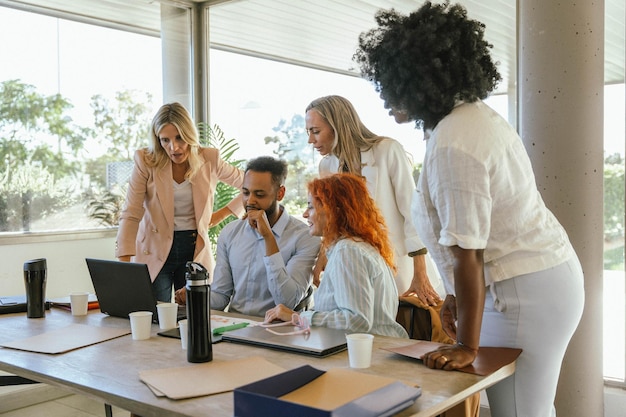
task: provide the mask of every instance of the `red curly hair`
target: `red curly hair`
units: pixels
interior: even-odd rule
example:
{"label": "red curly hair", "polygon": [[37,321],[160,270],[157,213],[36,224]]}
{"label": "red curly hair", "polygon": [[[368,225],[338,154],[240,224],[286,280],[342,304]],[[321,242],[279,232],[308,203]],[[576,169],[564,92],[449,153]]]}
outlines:
{"label": "red curly hair", "polygon": [[313,201],[317,203],[316,210],[321,211],[326,215],[327,223],[323,232],[323,246],[326,248],[341,238],[348,238],[365,241],[377,249],[385,261],[395,274],[396,269],[392,247],[388,237],[388,233],[385,221],[376,203],[370,196],[363,177],[348,173],[341,173],[319,179],[315,179],[308,183],[308,190]]}

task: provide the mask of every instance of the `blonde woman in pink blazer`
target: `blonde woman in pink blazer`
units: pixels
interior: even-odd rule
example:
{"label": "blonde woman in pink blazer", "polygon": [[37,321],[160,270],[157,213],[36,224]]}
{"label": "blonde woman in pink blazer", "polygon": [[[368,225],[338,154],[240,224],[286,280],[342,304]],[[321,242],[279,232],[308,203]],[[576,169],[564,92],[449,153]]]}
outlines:
{"label": "blonde woman in pink blazer", "polygon": [[151,129],[151,146],[135,151],[134,165],[124,206],[121,213],[116,245],[116,257],[122,261],[131,261],[147,264],[153,284],[153,289],[159,301],[171,301],[172,284],[176,290],[183,287],[186,262],[192,260],[200,263],[212,271],[214,263],[208,234],[209,227],[232,214],[238,216],[244,213],[240,198],[236,197],[225,207],[213,213],[214,192],[219,181],[240,189],[244,172],[221,159],[217,149],[200,146],[195,124],[186,108],[177,102],[162,106],[153,119]]}

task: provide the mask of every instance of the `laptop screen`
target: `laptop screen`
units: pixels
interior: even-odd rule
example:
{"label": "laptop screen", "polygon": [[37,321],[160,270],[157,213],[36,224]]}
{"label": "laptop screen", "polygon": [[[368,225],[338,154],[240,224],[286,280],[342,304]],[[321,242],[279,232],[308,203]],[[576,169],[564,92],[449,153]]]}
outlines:
{"label": "laptop screen", "polygon": [[156,299],[152,289],[152,285],[148,269],[146,264],[86,258],[86,261],[100,308],[103,313],[113,316],[127,318],[129,313],[135,311],[153,311],[153,320],[157,320]]}

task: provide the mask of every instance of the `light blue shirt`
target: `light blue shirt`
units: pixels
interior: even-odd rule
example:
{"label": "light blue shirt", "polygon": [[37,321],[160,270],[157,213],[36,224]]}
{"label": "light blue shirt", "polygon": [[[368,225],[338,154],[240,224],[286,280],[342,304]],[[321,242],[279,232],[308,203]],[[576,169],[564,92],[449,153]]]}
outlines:
{"label": "light blue shirt", "polygon": [[407,334],[403,327],[395,321],[399,302],[392,270],[374,247],[367,243],[346,238],[340,240],[327,250],[327,263],[321,283],[314,296],[315,310],[301,312],[301,316],[308,318],[312,326],[322,326],[355,332],[407,338]]}
{"label": "light blue shirt", "polygon": [[266,252],[264,238],[244,220],[237,220],[230,223],[221,231],[217,244],[217,254],[210,299],[212,309],[223,310],[230,304],[229,311],[242,313],[248,315],[263,317],[267,310],[281,303],[292,309],[301,301],[312,281],[312,268],[319,252],[321,242],[319,237],[311,236],[307,225],[288,214],[285,208],[272,229],[281,252],[265,257]]}

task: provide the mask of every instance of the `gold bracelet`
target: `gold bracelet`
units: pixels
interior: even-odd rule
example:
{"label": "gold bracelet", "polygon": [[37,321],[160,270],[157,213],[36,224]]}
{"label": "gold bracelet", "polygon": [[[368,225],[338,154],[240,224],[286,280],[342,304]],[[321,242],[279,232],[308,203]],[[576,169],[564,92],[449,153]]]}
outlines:
{"label": "gold bracelet", "polygon": [[420,255],[426,255],[427,253],[428,252],[426,247],[416,251],[410,252],[408,254],[409,257],[414,257]]}

